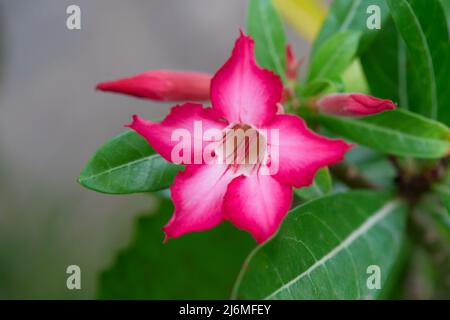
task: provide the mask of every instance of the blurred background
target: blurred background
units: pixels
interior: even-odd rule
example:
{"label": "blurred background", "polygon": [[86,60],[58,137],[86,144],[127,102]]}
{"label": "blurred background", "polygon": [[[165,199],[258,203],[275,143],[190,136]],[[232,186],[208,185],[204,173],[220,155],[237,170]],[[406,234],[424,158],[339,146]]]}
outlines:
{"label": "blurred background", "polygon": [[[110,265],[118,250],[126,246],[130,239],[135,215],[151,206],[151,198],[146,195],[108,196],[84,189],[75,180],[88,159],[102,143],[123,130],[123,124],[128,122],[131,114],[136,113],[148,118],[159,118],[165,115],[171,105],[151,102],[118,95],[94,92],[96,82],[132,75],[151,69],[165,69],[202,70],[213,73],[228,57],[239,29],[245,27],[247,1],[238,0],[150,0],[95,0],[24,0],[16,1],[0,0],[0,299],[94,298],[97,274]],[[67,290],[66,285],[66,267],[72,264],[80,265],[82,272],[82,290]],[[81,30],[67,30],[66,25],[66,7],[74,3],[81,8]],[[298,56],[307,55],[308,46],[289,30],[288,35]]]}

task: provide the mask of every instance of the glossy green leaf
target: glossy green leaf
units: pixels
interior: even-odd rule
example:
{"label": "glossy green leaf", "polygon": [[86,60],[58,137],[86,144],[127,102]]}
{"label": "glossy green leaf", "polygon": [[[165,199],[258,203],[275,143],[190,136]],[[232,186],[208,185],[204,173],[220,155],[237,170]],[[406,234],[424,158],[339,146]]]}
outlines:
{"label": "glossy green leaf", "polygon": [[336,33],[349,30],[357,31],[363,33],[362,37],[360,47],[364,49],[376,34],[378,30],[376,29],[369,29],[367,26],[367,19],[372,15],[366,12],[369,5],[377,5],[380,9],[380,15],[382,24],[388,15],[388,10],[384,0],[371,0],[369,4],[366,0],[339,0],[333,2],[330,8],[329,13],[323,24],[321,29],[313,45],[313,53],[328,39]]}
{"label": "glossy green leaf", "polygon": [[372,94],[375,96],[386,99],[390,99],[398,103],[400,108],[409,109],[408,104],[407,77],[407,62],[406,49],[398,34],[392,19],[389,19],[369,47],[360,57],[361,63]]}
{"label": "glossy green leaf", "polygon": [[436,297],[434,296],[438,285],[438,280],[444,280],[439,278],[439,272],[434,264],[430,254],[419,245],[413,245],[409,259],[408,278],[405,280],[409,282],[403,285],[403,293],[401,297],[402,299],[411,300],[431,300]]}
{"label": "glossy green leaf", "polygon": [[449,30],[450,30],[450,1],[446,0],[440,0],[442,5],[443,5],[445,13],[446,13],[447,22]]}
{"label": "glossy green leaf", "polygon": [[[366,77],[369,83],[372,94],[379,97],[393,100],[398,103],[400,108],[409,109],[420,113],[421,96],[424,92],[419,83],[415,79],[418,73],[416,65],[409,56],[407,48],[403,40],[396,30],[393,22],[390,18],[369,48],[360,57]],[[438,119],[448,125],[450,124],[450,109],[446,107],[450,104],[450,77],[446,76],[450,73],[450,59],[448,33],[445,29],[442,16],[442,10],[437,2],[429,1],[430,9],[418,11],[418,15],[428,15],[432,12],[437,12],[436,19],[425,20],[421,18],[428,31],[427,42],[432,53],[433,65],[437,77],[438,113]]]}
{"label": "glossy green leaf", "polygon": [[439,200],[441,200],[441,203],[427,199],[420,204],[419,207],[420,210],[424,211],[432,217],[437,227],[434,229],[441,229],[450,241],[450,217],[449,204],[450,206],[449,190],[448,189],[437,191]]}
{"label": "glossy green leaf", "polygon": [[226,223],[205,232],[188,234],[176,239],[170,239],[166,244],[162,244],[163,238],[162,226],[166,223],[173,208],[170,200],[163,200],[157,209],[151,214],[139,218],[134,233],[134,239],[130,245],[118,255],[112,266],[102,273],[99,280],[98,297],[102,299],[225,299],[229,298],[232,287],[244,259],[255,245],[249,234],[245,233]]}
{"label": "glossy green leaf", "polygon": [[[445,208],[431,195],[427,195],[411,210],[411,228],[419,242],[425,249],[429,253],[436,271],[437,278],[435,284],[436,286],[433,291],[433,296],[428,298],[437,299],[447,299],[450,295],[450,284],[447,280],[450,267],[450,216]],[[419,283],[419,290],[421,285]]]}
{"label": "glossy green leaf", "polygon": [[286,57],[286,37],[281,19],[272,4],[270,0],[250,0],[249,4],[247,20],[247,31],[255,41],[255,53],[258,64],[277,73],[283,80],[285,79]]}
{"label": "glossy green leaf", "polygon": [[391,187],[397,174],[397,173],[391,162],[383,155],[366,147],[362,147],[357,145],[346,154],[345,159],[349,164],[355,167],[361,174],[374,183],[379,186]]}
{"label": "glossy green leaf", "polygon": [[370,90],[361,65],[359,58],[353,60],[349,67],[345,70],[341,77],[342,77],[342,82],[344,83],[345,91],[350,92],[357,92],[367,94],[369,94]]}
{"label": "glossy green leaf", "polygon": [[305,200],[309,200],[326,195],[332,190],[332,181],[329,170],[327,167],[320,169],[317,173],[311,186],[298,189],[293,189],[299,197]]}
{"label": "glossy green leaf", "polygon": [[383,153],[404,156],[410,156],[420,158],[439,158],[445,156],[450,151],[450,135],[449,130],[445,125],[413,113],[401,110],[393,110],[359,119],[355,118],[341,117],[326,115],[319,115],[317,121],[333,132],[342,136],[354,142],[368,147]]}
{"label": "glossy green leaf", "polygon": [[296,91],[299,96],[305,98],[309,97],[313,97],[324,91],[325,89],[332,90],[332,92],[344,92],[344,85],[340,77],[335,79],[318,79],[304,85],[298,86]]}
{"label": "glossy green leaf", "polygon": [[[399,79],[408,82],[403,84],[403,88],[408,90],[408,105],[410,109],[433,119],[439,119],[448,124],[450,120],[450,112],[448,106],[450,99],[450,79],[448,75],[450,71],[450,58],[449,35],[444,10],[439,0],[386,0],[395,24],[405,44],[408,60],[406,77]],[[403,54],[400,47],[399,54]],[[399,66],[404,67],[404,62]]]}
{"label": "glossy green leaf", "polygon": [[[447,210],[448,213],[450,214],[450,178],[448,178],[444,181],[440,183],[433,186],[433,189],[438,196],[439,196],[440,200]],[[450,220],[450,215],[449,217]]]}
{"label": "glossy green leaf", "polygon": [[[405,205],[399,200],[392,200],[388,194],[366,191],[355,191],[346,193],[334,194],[311,201],[294,209],[289,213],[276,236],[252,252],[245,263],[234,289],[234,298],[253,299],[366,299],[379,297],[383,291],[386,281],[398,258],[403,241],[405,228]],[[380,289],[368,288],[367,283],[368,277],[367,268],[374,265],[381,269]]]}
{"label": "glossy green leaf", "polygon": [[113,138],[98,149],[94,155],[89,161],[81,173],[78,179],[79,183],[85,187],[102,193],[119,194],[156,191],[169,187],[177,173],[182,167],[168,162],[156,153],[142,137],[133,131],[128,130]]}
{"label": "glossy green leaf", "polygon": [[340,76],[350,64],[354,57],[357,50],[359,39],[359,33],[351,31],[347,31],[343,32],[337,33],[325,41],[312,58],[310,70],[308,78],[308,82],[312,82],[318,80],[334,80],[339,78]]}

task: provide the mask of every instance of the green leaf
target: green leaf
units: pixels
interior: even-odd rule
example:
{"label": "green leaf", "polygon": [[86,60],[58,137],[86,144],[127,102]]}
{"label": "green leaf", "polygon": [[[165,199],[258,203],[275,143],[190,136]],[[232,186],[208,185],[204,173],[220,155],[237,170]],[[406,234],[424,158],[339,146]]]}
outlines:
{"label": "green leaf", "polygon": [[439,279],[439,273],[431,257],[430,253],[425,250],[419,245],[414,245],[411,251],[407,279],[408,283],[403,285],[404,291],[402,298],[408,300],[433,300],[438,285],[438,281],[444,279]]}
{"label": "green leaf", "polygon": [[296,91],[299,96],[306,98],[315,96],[322,92],[326,89],[333,90],[332,92],[344,92],[344,85],[341,79],[338,78],[334,79],[318,79],[306,84],[303,86],[298,86]]}
{"label": "green leaf", "polygon": [[163,234],[161,228],[166,222],[173,209],[171,202],[166,199],[161,202],[159,206],[152,214],[141,217],[137,222],[133,241],[130,246],[120,253],[112,266],[101,274],[99,281],[98,297],[102,299],[225,299],[229,298],[232,287],[243,261],[255,244],[249,235],[225,223],[211,230],[199,233],[191,233],[175,239],[170,239],[166,244],[162,244]]}
{"label": "green leaf", "polygon": [[[344,31],[351,30],[363,33],[360,46],[361,48],[365,48],[376,34],[378,30],[371,30],[367,28],[367,19],[371,16],[367,12],[368,5],[367,1],[361,0],[340,0],[338,1],[333,1],[328,14],[316,39],[313,46],[313,52],[315,52],[322,44],[336,33]],[[382,23],[388,15],[388,10],[384,0],[371,0],[369,5],[377,5],[380,9]]]}
{"label": "green leaf", "polygon": [[399,41],[399,36],[391,18],[385,24],[382,29],[366,51],[360,57],[362,66],[370,87],[371,93],[375,96],[386,99],[390,99],[399,103],[399,108],[409,109],[408,104],[407,77],[407,59],[403,41]]}
{"label": "green leaf", "polygon": [[320,169],[317,173],[311,186],[298,189],[294,189],[294,190],[298,196],[305,200],[309,200],[326,195],[332,190],[332,180],[329,171],[327,167]]}
{"label": "green leaf", "polygon": [[450,218],[449,207],[450,203],[449,202],[449,198],[448,189],[442,191],[438,191],[438,198],[441,200],[442,204],[438,202],[427,199],[424,200],[419,207],[422,210],[430,214],[434,220],[437,225],[443,230],[446,236],[450,238]]}
{"label": "green leaf", "polygon": [[390,187],[395,178],[397,173],[391,162],[383,155],[365,147],[355,146],[346,154],[345,159],[347,161],[353,166],[355,166],[357,170],[369,180],[379,186]]}
{"label": "green leaf", "polygon": [[[416,218],[420,218],[420,225],[428,226],[427,231],[432,234],[432,238],[437,240],[438,247],[443,245],[444,249],[445,247],[448,254],[440,255],[448,257],[450,256],[450,216],[449,212],[436,198],[430,197],[425,197],[423,201],[416,206],[417,212],[419,214]],[[447,267],[450,267],[450,259],[448,259]],[[446,274],[448,274],[449,268],[446,268]],[[450,288],[450,284],[448,287]]]}
{"label": "green leaf", "polygon": [[407,68],[411,69],[406,79],[406,87],[408,91],[408,104],[411,109],[433,119],[439,119],[448,124],[450,120],[450,113],[448,109],[450,84],[450,58],[449,35],[444,11],[439,0],[424,1],[420,0],[386,0],[397,29],[401,35],[406,47],[408,59]]}
{"label": "green leaf", "polygon": [[440,0],[446,14],[448,27],[450,30],[450,1],[446,0]]}
{"label": "green leaf", "polygon": [[[410,213],[411,221],[411,226],[412,233],[419,242],[429,253],[437,272],[436,287],[433,293],[432,299],[447,299],[450,295],[450,283],[446,281],[450,267],[450,217],[448,213],[432,195],[425,195],[417,205],[413,209]],[[418,285],[420,290],[421,284]]]}
{"label": "green leaf", "polygon": [[275,72],[285,81],[286,57],[286,37],[280,17],[274,8],[270,0],[250,0],[249,4],[247,20],[247,26],[248,32],[255,41],[255,53],[258,64]]}
{"label": "green leaf", "polygon": [[339,78],[340,76],[350,64],[354,57],[358,46],[359,38],[359,33],[351,31],[347,31],[343,32],[337,33],[325,41],[312,58],[308,81],[311,82],[318,80],[334,80]]}
{"label": "green leaf", "polygon": [[85,187],[102,193],[121,194],[156,191],[166,188],[172,183],[175,176],[182,167],[168,162],[156,153],[142,137],[133,131],[128,130],[113,138],[109,141],[100,147],[84,168],[78,179],[79,183]]}
{"label": "green leaf", "polygon": [[[433,189],[438,196],[440,200],[447,210],[447,213],[450,214],[450,179],[447,179],[447,181],[438,184],[434,186],[433,185]],[[450,220],[450,215],[449,217],[449,222]],[[449,229],[450,227],[450,222],[449,224]]]}
{"label": "green leaf", "polygon": [[[255,299],[356,299],[377,298],[382,293],[388,277],[398,257],[403,242],[405,227],[405,205],[399,200],[391,200],[388,194],[365,191],[355,191],[346,193],[334,194],[314,200],[294,209],[289,213],[276,236],[252,252],[245,263],[234,289],[234,298]],[[368,277],[367,268],[372,265],[380,266],[381,273],[381,290],[371,289],[366,285]]]}
{"label": "green leaf", "polygon": [[[416,65],[411,61],[405,43],[396,30],[393,22],[390,18],[371,45],[361,56],[362,65],[373,95],[398,102],[400,108],[408,109],[420,112],[419,106],[422,100],[419,96],[423,93],[419,83],[415,79],[417,75]],[[427,39],[433,58],[433,68],[439,75],[437,79],[438,108],[438,119],[449,126],[450,123],[450,109],[445,107],[450,104],[450,96],[449,92],[450,84],[450,77],[446,76],[450,73],[449,46],[448,35],[442,17],[442,13],[436,14],[436,20],[424,21],[423,25],[427,24],[429,35]],[[442,11],[437,2],[431,1],[429,3],[433,8],[417,12],[418,15],[427,15],[431,12],[437,12]]]}
{"label": "green leaf", "polygon": [[445,156],[450,151],[450,135],[449,130],[445,125],[413,113],[401,110],[394,110],[385,112],[359,119],[353,118],[332,116],[323,114],[318,116],[317,121],[333,132],[357,143],[366,146],[382,153],[403,156],[410,156],[420,158],[439,158]]}

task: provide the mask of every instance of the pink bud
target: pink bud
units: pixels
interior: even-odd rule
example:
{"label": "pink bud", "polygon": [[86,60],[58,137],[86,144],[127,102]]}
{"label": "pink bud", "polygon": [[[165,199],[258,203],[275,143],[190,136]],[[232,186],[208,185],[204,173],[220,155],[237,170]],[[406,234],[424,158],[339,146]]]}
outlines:
{"label": "pink bud", "polygon": [[136,97],[162,101],[200,101],[209,100],[210,92],[210,84],[212,76],[206,73],[194,72],[185,72],[166,70],[156,70],[145,72],[136,76],[100,83],[96,87],[97,90],[108,91],[131,95]]}
{"label": "pink bud", "polygon": [[340,94],[333,94],[327,95],[318,100],[317,105],[319,110],[325,113],[336,115],[347,116],[351,117],[364,116],[378,113],[387,110],[391,110],[396,108],[396,105],[390,100],[381,99],[367,95],[356,93],[344,93]]}
{"label": "pink bud", "polygon": [[296,81],[298,73],[301,63],[295,56],[292,48],[290,44],[289,43],[286,47],[286,78],[291,81]]}

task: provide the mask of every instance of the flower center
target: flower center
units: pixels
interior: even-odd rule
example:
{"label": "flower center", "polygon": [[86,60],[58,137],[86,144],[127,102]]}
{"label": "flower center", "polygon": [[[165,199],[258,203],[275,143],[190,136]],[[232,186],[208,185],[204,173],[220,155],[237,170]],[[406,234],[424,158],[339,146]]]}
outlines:
{"label": "flower center", "polygon": [[263,163],[266,155],[267,144],[266,137],[256,129],[249,125],[245,124],[232,124],[224,130],[222,139],[215,149],[215,154],[217,155],[220,162],[225,164],[234,169],[235,171],[242,170],[244,174],[250,174]]}

